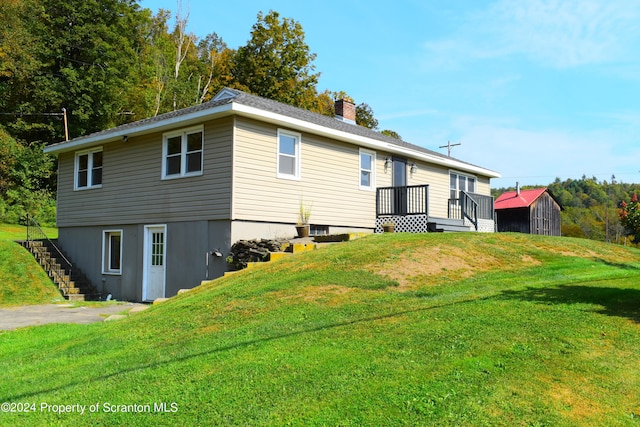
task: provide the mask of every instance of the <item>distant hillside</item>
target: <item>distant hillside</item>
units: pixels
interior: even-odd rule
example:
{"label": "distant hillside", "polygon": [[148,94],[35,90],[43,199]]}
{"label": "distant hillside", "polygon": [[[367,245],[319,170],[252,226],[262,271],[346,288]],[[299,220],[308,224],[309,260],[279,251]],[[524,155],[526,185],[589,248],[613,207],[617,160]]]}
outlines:
{"label": "distant hillside", "polygon": [[[614,176],[610,182],[605,181],[599,182],[595,177],[589,178],[584,176],[578,180],[569,179],[562,181],[557,177],[553,183],[544,185],[523,186],[522,189],[547,187],[564,209],[561,215],[563,236],[585,238],[622,244],[631,244],[629,240],[624,238],[626,234],[618,219],[618,204],[623,200],[628,201],[634,193],[640,195],[640,184],[617,182]],[[515,187],[492,189],[492,196],[497,197],[505,191],[514,191]]]}

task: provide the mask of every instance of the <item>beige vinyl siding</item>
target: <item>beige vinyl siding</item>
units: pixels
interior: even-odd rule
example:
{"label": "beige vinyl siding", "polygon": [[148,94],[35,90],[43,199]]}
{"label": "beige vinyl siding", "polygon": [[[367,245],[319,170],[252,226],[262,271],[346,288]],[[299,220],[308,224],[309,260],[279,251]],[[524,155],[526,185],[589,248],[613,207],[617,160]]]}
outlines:
{"label": "beige vinyl siding", "polygon": [[204,129],[204,149],[203,174],[199,176],[162,180],[162,132],[137,138],[131,138],[126,142],[116,142],[103,145],[103,181],[102,188],[73,191],[75,153],[64,153],[59,155],[58,223],[59,227],[72,226],[166,222],[174,221],[228,219],[230,215],[232,147],[232,120],[227,118],[206,123]]}
{"label": "beige vinyl siding", "polygon": [[[242,118],[236,118],[236,140],[233,207],[234,219],[273,222],[296,223],[301,199],[312,208],[310,223],[321,225],[375,227],[375,191],[360,190],[359,147],[302,132],[300,149],[301,155],[300,180],[277,178],[277,127]],[[377,175],[380,179],[380,158],[376,157]]]}
{"label": "beige vinyl siding", "polygon": [[489,196],[491,195],[490,184],[490,179],[487,177],[478,176],[476,193]]}
{"label": "beige vinyl siding", "polygon": [[[435,217],[446,218],[448,214],[449,182],[449,169],[447,168],[423,162],[415,161],[418,170],[413,174],[409,172],[410,167],[407,168],[407,181],[408,185],[420,185],[429,184],[429,215]],[[409,159],[408,163],[409,165],[415,160]]]}

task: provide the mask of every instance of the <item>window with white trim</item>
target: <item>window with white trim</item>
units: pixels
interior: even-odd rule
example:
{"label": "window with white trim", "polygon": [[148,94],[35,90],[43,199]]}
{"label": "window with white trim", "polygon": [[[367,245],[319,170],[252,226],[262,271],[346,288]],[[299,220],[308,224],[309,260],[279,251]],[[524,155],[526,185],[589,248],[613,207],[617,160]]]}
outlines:
{"label": "window with white trim", "polygon": [[99,147],[88,150],[81,151],[76,153],[75,157],[74,190],[102,187],[103,165],[103,151],[102,147]]}
{"label": "window with white trim", "polygon": [[190,128],[163,134],[163,155],[162,178],[174,178],[201,175],[203,170],[203,135],[204,137],[203,125],[198,127]]}
{"label": "window with white trim", "polygon": [[298,133],[278,129],[278,146],[277,169],[277,178],[293,179],[300,180],[300,147],[301,135]]}
{"label": "window with white trim", "polygon": [[103,263],[102,274],[121,274],[122,270],[122,230],[103,230]]}
{"label": "window with white trim", "polygon": [[359,149],[359,154],[360,184],[360,189],[371,190],[375,190],[375,170],[376,154],[375,152],[363,149]]}
{"label": "window with white trim", "polygon": [[462,174],[457,172],[450,172],[450,199],[459,199],[459,191],[465,191],[468,193],[476,193],[476,177]]}

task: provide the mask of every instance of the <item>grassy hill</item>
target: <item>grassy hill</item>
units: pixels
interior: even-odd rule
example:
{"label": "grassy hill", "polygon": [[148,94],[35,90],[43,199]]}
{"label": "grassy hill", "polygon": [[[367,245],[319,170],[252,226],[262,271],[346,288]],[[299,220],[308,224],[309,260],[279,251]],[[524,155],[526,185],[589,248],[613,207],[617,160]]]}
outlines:
{"label": "grassy hill", "polygon": [[[24,226],[0,224],[0,307],[30,304],[42,304],[62,301],[63,299],[59,291],[29,253],[14,241],[19,240],[24,240],[26,236],[26,230]],[[46,233],[52,237],[57,237],[56,229],[47,229]]]}
{"label": "grassy hill", "polygon": [[188,293],[117,322],[88,325],[49,325],[0,333],[0,402],[12,402],[22,413],[0,413],[1,425],[372,425],[555,425],[637,425],[640,414],[640,251],[583,240],[507,234],[470,234],[378,235],[300,255],[205,284]]}

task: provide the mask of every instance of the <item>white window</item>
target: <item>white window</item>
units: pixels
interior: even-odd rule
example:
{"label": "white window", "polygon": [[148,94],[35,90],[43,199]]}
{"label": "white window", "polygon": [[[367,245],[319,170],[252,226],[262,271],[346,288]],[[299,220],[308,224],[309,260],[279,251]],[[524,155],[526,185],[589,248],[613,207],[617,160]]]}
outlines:
{"label": "white window", "polygon": [[457,172],[450,172],[450,199],[459,199],[459,191],[464,191],[468,193],[476,193],[476,177],[471,176],[462,174]]}
{"label": "white window", "polygon": [[163,135],[163,155],[162,178],[172,178],[201,175],[203,170],[203,126],[196,127],[168,133]]}
{"label": "white window", "polygon": [[359,151],[360,185],[360,189],[371,190],[375,190],[375,168],[376,156],[375,152],[361,149]]}
{"label": "white window", "polygon": [[74,190],[102,187],[103,163],[103,152],[102,147],[94,148],[94,149],[77,152],[75,158],[75,169]]}
{"label": "white window", "polygon": [[277,177],[280,178],[300,180],[300,145],[301,135],[297,133],[278,129],[278,146],[277,169]]}
{"label": "white window", "polygon": [[122,270],[122,230],[105,230],[103,233],[103,263],[102,274],[121,274]]}

